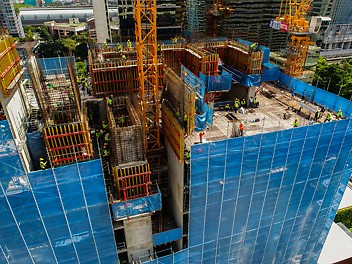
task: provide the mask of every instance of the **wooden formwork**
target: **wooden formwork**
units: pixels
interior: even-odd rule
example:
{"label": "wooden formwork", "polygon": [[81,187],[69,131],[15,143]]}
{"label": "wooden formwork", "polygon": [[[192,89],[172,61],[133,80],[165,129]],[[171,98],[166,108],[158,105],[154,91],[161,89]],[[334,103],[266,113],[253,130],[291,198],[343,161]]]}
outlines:
{"label": "wooden formwork", "polygon": [[115,191],[117,198],[125,201],[131,199],[149,195],[151,192],[151,186],[152,182],[150,180],[150,176],[151,174],[149,164],[145,162],[141,162],[136,164],[127,164],[123,166],[116,166],[112,169],[114,177],[115,185]]}
{"label": "wooden formwork", "polygon": [[261,66],[263,57],[263,53],[259,51],[251,51],[249,46],[233,41],[228,43],[227,47],[224,53],[222,53],[220,58],[224,61],[224,63],[246,74],[257,74],[261,73]]}
{"label": "wooden formwork", "polygon": [[[99,98],[103,98],[109,95],[114,95],[119,96],[129,94],[133,92],[138,92],[140,88],[138,76],[137,66],[135,60],[128,61],[113,61],[101,63],[93,63],[90,67],[90,71],[92,79],[92,83],[93,93],[95,97]],[[162,66],[160,62],[159,69],[159,81],[162,80]],[[162,86],[162,81],[159,85],[159,87]]]}
{"label": "wooden formwork", "polygon": [[[165,94],[167,101],[173,109],[174,117],[178,111],[179,118],[178,122],[184,127],[187,134],[191,134],[194,128],[194,119],[195,107],[196,95],[194,90],[186,83],[172,70],[168,68],[165,68],[164,73],[164,83],[167,88],[167,92]],[[186,115],[186,120],[184,119]]]}
{"label": "wooden formwork", "polygon": [[191,70],[196,76],[200,72],[208,76],[211,75],[216,75],[218,72],[219,55],[205,50],[197,47],[197,45],[189,44],[186,49],[187,53],[187,60],[186,65],[189,70]]}
{"label": "wooden formwork", "polygon": [[90,159],[93,155],[93,151],[90,138],[87,121],[83,120],[82,122],[71,123],[69,124],[53,125],[47,126],[43,128],[42,132],[45,144],[48,150],[52,165],[56,166],[61,165],[72,163],[77,161],[81,161]]}
{"label": "wooden formwork", "polygon": [[162,111],[162,121],[163,125],[162,127],[164,136],[166,137],[177,157],[180,162],[183,162],[184,158],[184,131],[177,120],[175,118],[173,114],[168,108],[166,105],[163,105],[161,109]]}
{"label": "wooden formwork", "polygon": [[180,65],[183,64],[184,64],[185,56],[185,50],[182,46],[182,48],[178,48],[176,49],[172,47],[167,47],[169,48],[162,49],[162,58],[164,67],[166,67],[170,68],[175,71],[175,72],[180,73]]}
{"label": "wooden formwork", "polygon": [[10,84],[16,79],[21,72],[20,59],[17,53],[16,44],[11,36],[0,37],[0,91],[3,98],[7,98],[11,93],[11,92],[14,87],[15,86]]}
{"label": "wooden formwork", "polygon": [[126,163],[141,161],[145,159],[145,155],[143,145],[143,133],[140,120],[128,97],[117,97],[113,99],[113,103],[111,106],[107,105],[107,112],[109,129],[111,138],[110,151],[112,152],[113,158],[111,162],[113,166]]}

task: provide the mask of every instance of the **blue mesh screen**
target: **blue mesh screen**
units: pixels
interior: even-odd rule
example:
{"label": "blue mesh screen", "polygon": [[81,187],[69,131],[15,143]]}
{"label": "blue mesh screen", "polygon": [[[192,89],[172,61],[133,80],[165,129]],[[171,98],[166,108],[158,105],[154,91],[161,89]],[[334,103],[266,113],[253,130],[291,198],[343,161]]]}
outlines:
{"label": "blue mesh screen", "polygon": [[109,210],[106,196],[105,187],[100,160],[95,160],[57,168],[37,171],[26,174],[23,169],[7,121],[0,121],[0,181],[0,263],[99,263],[114,263],[118,262]]}
{"label": "blue mesh screen", "polygon": [[189,247],[176,253],[150,261],[150,263],[290,263],[316,263],[326,238],[351,173],[352,126],[349,119],[246,137],[235,138],[192,146],[191,157]]}

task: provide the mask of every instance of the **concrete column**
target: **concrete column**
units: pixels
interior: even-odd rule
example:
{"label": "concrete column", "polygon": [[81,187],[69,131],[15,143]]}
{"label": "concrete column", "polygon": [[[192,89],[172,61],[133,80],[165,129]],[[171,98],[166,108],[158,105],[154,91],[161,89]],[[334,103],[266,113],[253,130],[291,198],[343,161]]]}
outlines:
{"label": "concrete column", "polygon": [[139,263],[137,259],[141,258],[141,261],[145,261],[147,259],[142,259],[142,257],[148,257],[149,253],[153,254],[152,226],[151,218],[150,214],[146,216],[143,216],[130,219],[124,221],[124,226],[125,234],[129,263],[131,263],[133,258],[134,263]]}

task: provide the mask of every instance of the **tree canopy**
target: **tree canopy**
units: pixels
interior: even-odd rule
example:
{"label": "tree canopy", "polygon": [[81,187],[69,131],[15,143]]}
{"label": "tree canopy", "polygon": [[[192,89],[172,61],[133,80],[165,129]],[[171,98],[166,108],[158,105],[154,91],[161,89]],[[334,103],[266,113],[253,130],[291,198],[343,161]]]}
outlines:
{"label": "tree canopy", "polygon": [[347,59],[340,62],[339,63],[329,64],[323,57],[319,57],[313,82],[312,83],[320,88],[325,89],[331,92],[339,95],[348,99],[351,99],[352,93],[352,59]]}

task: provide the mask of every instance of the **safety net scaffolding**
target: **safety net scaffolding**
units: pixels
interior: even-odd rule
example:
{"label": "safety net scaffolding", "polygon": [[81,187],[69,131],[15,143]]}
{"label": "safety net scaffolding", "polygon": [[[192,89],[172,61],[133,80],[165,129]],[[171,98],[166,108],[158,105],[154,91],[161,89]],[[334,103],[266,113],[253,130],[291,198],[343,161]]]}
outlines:
{"label": "safety net scaffolding", "polygon": [[117,254],[102,171],[101,163],[99,159],[43,170],[26,173],[23,168],[18,152],[7,121],[0,121],[0,161],[2,165],[0,169],[0,211],[1,215],[0,222],[0,263],[118,263]]}

